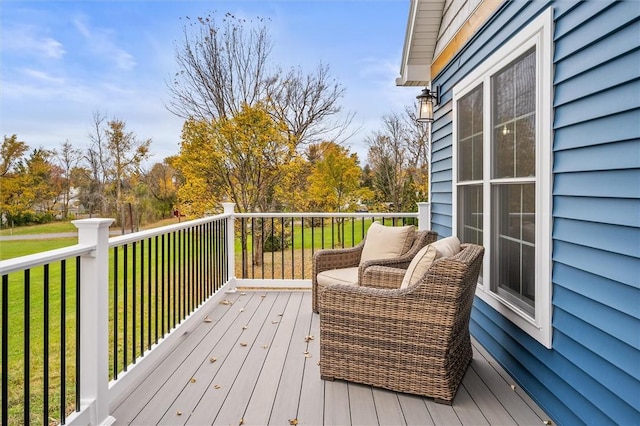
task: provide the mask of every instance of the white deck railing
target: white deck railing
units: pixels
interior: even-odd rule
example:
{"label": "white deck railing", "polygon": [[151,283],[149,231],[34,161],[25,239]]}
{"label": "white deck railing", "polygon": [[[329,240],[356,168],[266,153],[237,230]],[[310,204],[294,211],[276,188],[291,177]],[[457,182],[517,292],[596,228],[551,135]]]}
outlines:
{"label": "white deck railing", "polygon": [[[236,277],[236,240],[243,233],[245,221],[259,221],[288,220],[291,225],[296,221],[335,219],[412,218],[417,220],[419,229],[427,229],[430,223],[428,203],[420,203],[418,213],[234,213],[233,203],[225,203],[223,214],[155,229],[109,238],[108,231],[113,219],[90,219],[74,221],[78,229],[78,244],[68,247],[0,262],[0,274],[2,281],[2,424],[10,423],[10,405],[8,388],[11,374],[10,335],[8,314],[10,299],[26,286],[25,298],[32,283],[19,279],[20,273],[44,267],[46,279],[35,286],[49,287],[49,265],[75,258],[79,269],[77,322],[79,329],[73,333],[80,346],[76,348],[77,358],[75,411],[68,415],[57,408],[58,417],[50,415],[57,410],[48,405],[49,389],[43,390],[46,401],[40,413],[30,413],[31,376],[31,340],[28,330],[24,338],[22,368],[25,380],[22,405],[26,411],[19,419],[25,423],[57,417],[58,422],[66,424],[111,424],[115,420],[110,415],[110,403],[126,395],[127,389],[148,372],[180,338],[181,328],[202,320],[205,314],[204,305],[218,302],[227,291],[234,291],[236,286],[259,287],[310,287],[310,277],[281,279],[274,278]],[[28,329],[32,307],[26,303],[22,314]],[[132,360],[120,367],[119,356]],[[66,397],[63,386],[61,407],[66,407]],[[44,383],[48,383],[48,371],[44,371]],[[124,323],[124,337],[118,333]],[[45,339],[48,342],[48,329],[44,329]],[[66,334],[64,319],[61,334]],[[155,321],[154,334],[150,322]],[[240,251],[242,259],[248,256]],[[145,300],[135,299],[147,295]]]}

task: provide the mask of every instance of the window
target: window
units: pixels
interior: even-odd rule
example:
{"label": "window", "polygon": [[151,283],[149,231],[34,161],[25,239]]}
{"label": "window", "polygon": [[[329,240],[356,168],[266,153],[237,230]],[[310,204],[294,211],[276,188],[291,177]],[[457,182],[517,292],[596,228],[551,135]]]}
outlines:
{"label": "window", "polygon": [[486,250],[484,266],[476,294],[547,347],[551,347],[551,257],[550,246],[551,164],[552,64],[551,39],[552,13],[549,9],[527,26],[453,88],[454,146],[454,231],[462,241],[485,245]]}

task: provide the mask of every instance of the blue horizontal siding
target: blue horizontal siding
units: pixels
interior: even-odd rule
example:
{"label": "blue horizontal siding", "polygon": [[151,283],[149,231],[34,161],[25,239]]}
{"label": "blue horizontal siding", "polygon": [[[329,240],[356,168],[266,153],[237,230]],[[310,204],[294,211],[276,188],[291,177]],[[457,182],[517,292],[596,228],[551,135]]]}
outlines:
{"label": "blue horizontal siding", "polygon": [[[640,79],[621,85],[615,87],[604,92],[596,93],[592,92],[578,100],[567,104],[567,108],[557,108],[555,115],[554,126],[560,127],[568,125],[631,110],[638,108],[640,103],[640,96],[634,96],[632,95],[640,93]],[[555,104],[556,108],[561,105]]]}
{"label": "blue horizontal siding", "polygon": [[[605,358],[624,347],[640,348],[640,318],[632,316],[611,308],[560,286],[555,286],[553,296],[553,304],[581,321],[583,337],[593,338],[595,334],[594,328],[601,331],[608,338],[609,344],[606,348],[601,349]],[[636,377],[640,376],[639,349],[634,349],[635,357],[631,358],[626,361],[621,360],[626,370]],[[555,322],[556,328],[561,329],[562,322]],[[553,319],[559,321],[562,317]],[[613,342],[620,342],[614,346]],[[557,315],[558,311],[553,313]]]}
{"label": "blue horizontal siding", "polygon": [[586,221],[590,221],[632,227],[640,227],[640,200],[624,198],[620,199],[614,198],[592,198],[572,196],[555,196],[553,203],[553,218],[566,218]]}
{"label": "blue horizontal siding", "polygon": [[[640,175],[637,169],[626,169],[622,170],[600,171],[601,170],[570,173],[555,174],[553,195],[565,195],[591,197],[618,198],[625,198],[636,199],[640,198]],[[602,208],[607,208],[603,204]]]}
{"label": "blue horizontal siding", "polygon": [[570,220],[562,218],[558,218],[554,221],[555,227],[553,237],[555,240],[568,242],[609,252],[637,258],[640,264],[640,228],[630,227],[625,227],[616,225]]}
{"label": "blue horizontal siding", "polygon": [[585,49],[575,53],[568,60],[557,62],[554,73],[554,82],[558,84],[583,72],[615,58],[623,55],[638,48],[637,43],[637,26],[634,24],[621,29],[615,37],[606,38],[600,41],[590,49]]}
{"label": "blue horizontal siding", "polygon": [[563,127],[556,126],[554,138],[554,149],[561,150],[621,141],[636,140],[640,131],[640,108],[593,120]]}
{"label": "blue horizontal siding", "polygon": [[600,0],[595,6],[591,7],[585,6],[584,4],[566,1],[563,1],[555,3],[556,8],[556,22],[554,32],[555,40],[573,31],[576,27],[576,23],[580,23],[588,21],[610,7],[617,0],[607,0],[609,1]]}
{"label": "blue horizontal siding", "polygon": [[629,256],[623,256],[613,253],[558,240],[554,240],[553,245],[553,261],[563,263],[602,277],[606,277],[636,288],[640,288],[639,278],[640,276],[640,263],[637,258]]}
{"label": "blue horizontal siding", "polygon": [[[606,63],[592,69],[584,72],[564,82],[555,89],[554,100],[555,105],[562,105],[592,94],[598,95],[598,93],[611,87],[619,86],[632,81],[637,78],[637,73],[635,69],[640,63],[640,51],[635,50],[614,59]],[[586,86],[591,87],[591,93],[585,93],[584,88]]]}
{"label": "blue horizontal siding", "polygon": [[608,278],[595,275],[583,270],[557,262],[553,264],[553,270],[554,284],[579,294],[592,300],[636,318],[640,318],[640,295],[638,289]]}
{"label": "blue horizontal siding", "polygon": [[600,171],[622,169],[631,169],[640,167],[640,140],[636,139],[617,143],[591,146],[578,149],[569,149],[555,152],[553,169],[554,173],[561,173],[585,171]]}

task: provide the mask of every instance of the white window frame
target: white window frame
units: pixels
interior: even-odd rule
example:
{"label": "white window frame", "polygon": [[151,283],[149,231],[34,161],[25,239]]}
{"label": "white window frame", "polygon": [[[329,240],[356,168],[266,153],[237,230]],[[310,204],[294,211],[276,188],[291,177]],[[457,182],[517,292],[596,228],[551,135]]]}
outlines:
{"label": "white window frame", "polygon": [[[476,295],[547,348],[552,348],[552,279],[551,275],[552,255],[552,152],[553,130],[552,126],[553,106],[553,11],[548,8],[457,84],[453,88],[453,135],[452,188],[453,235],[458,235],[458,204],[457,101],[479,85],[483,85],[483,244],[486,250],[484,259],[482,280],[477,284]],[[491,109],[491,77],[535,45],[536,51],[536,146],[536,204],[535,257],[536,271],[535,312],[533,317],[517,306],[491,290],[491,200],[492,140]]]}

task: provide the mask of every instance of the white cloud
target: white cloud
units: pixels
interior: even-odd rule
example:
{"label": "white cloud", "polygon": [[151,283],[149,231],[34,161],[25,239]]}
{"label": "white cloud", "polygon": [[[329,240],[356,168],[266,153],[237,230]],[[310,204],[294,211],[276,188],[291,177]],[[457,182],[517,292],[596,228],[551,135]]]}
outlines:
{"label": "white cloud", "polygon": [[[66,51],[62,43],[55,39],[42,34],[42,30],[37,27],[30,25],[21,25],[3,29],[3,37],[2,50],[9,52],[18,53],[24,55],[34,55],[40,58],[49,59],[60,59],[65,55]],[[11,37],[6,36],[11,33]]]}
{"label": "white cloud", "polygon": [[101,57],[102,60],[113,62],[117,68],[126,71],[132,70],[137,65],[133,55],[118,46],[114,40],[116,33],[112,30],[101,28],[90,28],[84,17],[78,17],[73,20],[74,26],[87,42],[92,52]]}

